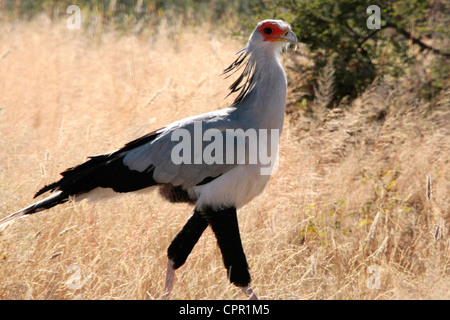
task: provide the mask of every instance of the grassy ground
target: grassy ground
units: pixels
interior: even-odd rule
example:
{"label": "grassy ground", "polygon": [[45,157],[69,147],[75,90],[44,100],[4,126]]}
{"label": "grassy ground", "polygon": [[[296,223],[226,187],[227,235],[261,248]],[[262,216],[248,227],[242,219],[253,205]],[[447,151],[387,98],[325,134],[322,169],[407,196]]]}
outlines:
{"label": "grassy ground", "polygon": [[[263,299],[371,299],[450,298],[449,256],[450,150],[450,91],[448,85],[433,106],[416,99],[412,75],[398,81],[386,79],[346,107],[322,112],[319,118],[308,118],[298,114],[290,115],[285,123],[280,150],[280,167],[263,194],[240,211],[239,218],[242,239],[251,270],[255,292]],[[167,25],[138,35],[118,36],[93,30],[81,32],[66,29],[64,23],[51,22],[42,17],[29,23],[0,24],[0,217],[4,216],[31,203],[33,194],[42,186],[57,179],[59,172],[84,160],[86,156],[114,150],[130,140],[177,119],[228,106],[233,98],[224,99],[229,82],[219,75],[243,44],[208,26],[190,29]],[[156,193],[126,196],[98,204],[66,204],[21,220],[0,234],[0,299],[159,299],[163,293],[167,247],[192,211],[191,206],[167,204]],[[228,283],[214,235],[207,229],[184,266],[177,271],[174,295],[175,299],[241,299],[241,292]],[[299,52],[283,56],[287,65],[299,57]],[[297,75],[289,74],[290,85],[296,87]],[[431,181],[432,196],[427,196],[427,180]]]}

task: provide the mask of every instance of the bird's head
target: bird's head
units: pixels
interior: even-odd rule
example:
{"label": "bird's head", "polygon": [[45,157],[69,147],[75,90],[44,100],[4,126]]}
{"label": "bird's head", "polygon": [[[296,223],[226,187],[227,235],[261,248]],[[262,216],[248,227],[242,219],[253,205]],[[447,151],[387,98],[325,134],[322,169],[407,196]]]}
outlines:
{"label": "bird's head", "polygon": [[266,62],[273,58],[277,59],[280,53],[282,48],[286,48],[290,44],[296,45],[298,42],[297,37],[291,29],[290,24],[280,20],[264,20],[259,23],[251,35],[245,48],[237,52],[238,57],[229,67],[225,69],[223,74],[230,74],[226,77],[229,77],[243,67],[242,73],[230,87],[230,94],[239,91],[241,91],[232,105],[239,104],[256,85],[261,74],[261,70],[266,71],[264,67]]}
{"label": "bird's head", "polygon": [[282,48],[286,47],[290,44],[294,44],[294,45],[298,43],[297,37],[291,29],[290,24],[282,20],[264,20],[259,23],[251,35],[248,44],[249,49],[257,48],[266,52],[279,52]]}

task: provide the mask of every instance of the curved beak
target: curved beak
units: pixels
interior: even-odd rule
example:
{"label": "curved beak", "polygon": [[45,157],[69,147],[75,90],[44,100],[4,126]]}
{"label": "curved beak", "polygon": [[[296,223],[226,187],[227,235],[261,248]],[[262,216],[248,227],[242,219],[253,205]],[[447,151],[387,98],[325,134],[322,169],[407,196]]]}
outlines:
{"label": "curved beak", "polygon": [[295,45],[298,44],[298,40],[296,35],[295,34],[295,33],[290,30],[285,34],[280,37],[280,38],[290,43]]}

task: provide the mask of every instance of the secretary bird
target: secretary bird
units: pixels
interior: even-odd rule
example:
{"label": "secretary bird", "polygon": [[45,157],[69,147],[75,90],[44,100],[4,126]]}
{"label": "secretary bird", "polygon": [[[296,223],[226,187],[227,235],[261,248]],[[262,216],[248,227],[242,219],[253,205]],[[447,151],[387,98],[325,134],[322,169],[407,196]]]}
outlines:
{"label": "secretary bird", "polygon": [[[262,174],[262,170],[267,163],[259,159],[251,163],[248,159],[255,155],[247,132],[253,129],[259,139],[264,132],[266,140],[258,145],[264,149],[277,150],[279,135],[282,129],[286,104],[287,82],[285,73],[279,59],[282,49],[298,42],[289,24],[281,20],[265,20],[259,23],[251,35],[245,48],[237,53],[237,59],[223,72],[229,76],[242,69],[242,73],[230,87],[230,93],[239,93],[230,107],[177,121],[128,143],[117,151],[89,157],[86,162],[62,172],[60,180],[45,186],[35,194],[35,198],[49,191],[54,194],[0,220],[0,231],[17,219],[64,203],[69,200],[96,199],[107,195],[106,190],[121,193],[158,188],[163,197],[171,202],[189,202],[195,205],[193,212],[181,231],[175,236],[168,249],[168,262],[164,296],[169,297],[173,287],[175,270],[182,266],[205,229],[210,226],[217,239],[229,281],[242,289],[249,299],[258,299],[250,286],[251,279],[238,228],[237,210],[261,193],[268,182],[269,174]],[[222,147],[226,150],[221,154],[219,148],[214,150],[214,161],[207,161],[201,157],[210,147],[206,142],[213,141],[202,136],[209,130],[213,130],[215,147]],[[195,136],[201,134],[200,145],[189,145],[180,151],[182,133]],[[240,158],[235,155],[240,153],[235,143],[224,142],[231,135],[231,142],[244,141],[244,152]],[[184,161],[174,161],[175,148]],[[246,133],[232,135],[233,130]]]}

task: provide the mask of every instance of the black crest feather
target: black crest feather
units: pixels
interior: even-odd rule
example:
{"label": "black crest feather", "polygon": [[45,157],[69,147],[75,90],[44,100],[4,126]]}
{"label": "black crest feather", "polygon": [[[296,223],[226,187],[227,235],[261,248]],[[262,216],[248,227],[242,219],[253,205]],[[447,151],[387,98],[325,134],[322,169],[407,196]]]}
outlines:
{"label": "black crest feather", "polygon": [[227,97],[233,93],[239,92],[232,105],[236,105],[242,102],[245,97],[249,94],[256,84],[255,73],[255,63],[250,59],[250,55],[246,48],[236,53],[238,57],[230,66],[226,68],[222,74],[228,74],[226,78],[228,78],[237,72],[242,68],[244,68],[241,75],[237,78],[229,88],[230,92]]}

